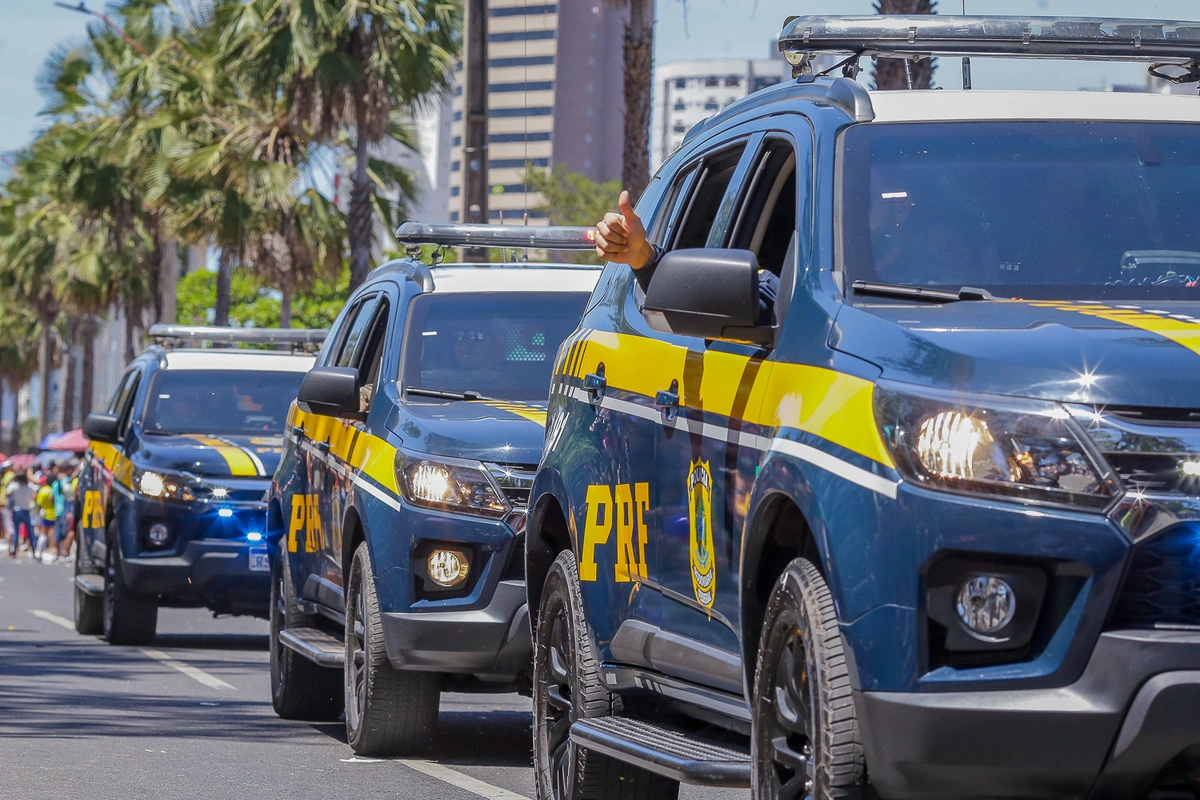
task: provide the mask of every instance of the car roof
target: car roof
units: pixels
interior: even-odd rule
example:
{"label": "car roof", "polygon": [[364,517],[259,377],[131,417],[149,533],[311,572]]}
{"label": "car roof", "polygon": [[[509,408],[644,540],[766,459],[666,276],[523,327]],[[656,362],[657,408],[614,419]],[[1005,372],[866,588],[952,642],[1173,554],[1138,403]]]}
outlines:
{"label": "car roof", "polygon": [[434,294],[456,293],[539,292],[592,292],[601,273],[600,267],[565,265],[530,264],[526,267],[520,264],[492,265],[450,264],[433,267]]}
{"label": "car roof", "polygon": [[171,370],[219,370],[242,371],[306,372],[315,365],[315,357],[311,356],[269,351],[226,349],[176,349],[166,351],[164,369]]}
{"label": "car roof", "polygon": [[1083,91],[998,91],[973,89],[969,90],[920,90],[874,91],[869,93],[875,116],[873,123],[962,120],[967,121],[1003,120],[1077,120],[1167,122],[1200,122],[1200,98],[1195,96],[1140,93]]}

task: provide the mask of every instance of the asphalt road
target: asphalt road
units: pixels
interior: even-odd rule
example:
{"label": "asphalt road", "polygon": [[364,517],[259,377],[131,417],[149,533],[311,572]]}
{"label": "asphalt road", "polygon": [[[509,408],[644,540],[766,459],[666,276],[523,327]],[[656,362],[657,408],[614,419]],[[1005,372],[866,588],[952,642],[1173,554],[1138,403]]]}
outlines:
{"label": "asphalt road", "polygon": [[[157,641],[149,648],[114,647],[95,637],[77,636],[72,625],[71,566],[39,564],[0,556],[0,798],[40,799],[215,798],[399,798],[520,800],[533,797],[529,701],[521,696],[444,694],[437,738],[431,753],[419,760],[372,760],[353,757],[340,724],[308,724],[277,719],[269,700],[267,623],[247,618],[214,618],[204,610],[160,610]],[[689,800],[744,800],[749,792],[684,787],[679,797]]]}

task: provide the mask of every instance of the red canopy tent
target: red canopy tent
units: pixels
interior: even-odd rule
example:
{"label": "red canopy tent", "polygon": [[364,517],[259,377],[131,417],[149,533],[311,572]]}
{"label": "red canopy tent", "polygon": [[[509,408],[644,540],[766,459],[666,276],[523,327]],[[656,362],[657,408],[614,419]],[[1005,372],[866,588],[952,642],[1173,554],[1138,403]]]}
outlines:
{"label": "red canopy tent", "polygon": [[82,429],[74,429],[63,434],[50,443],[47,449],[57,451],[70,451],[78,453],[82,453],[88,449],[89,441],[83,433]]}

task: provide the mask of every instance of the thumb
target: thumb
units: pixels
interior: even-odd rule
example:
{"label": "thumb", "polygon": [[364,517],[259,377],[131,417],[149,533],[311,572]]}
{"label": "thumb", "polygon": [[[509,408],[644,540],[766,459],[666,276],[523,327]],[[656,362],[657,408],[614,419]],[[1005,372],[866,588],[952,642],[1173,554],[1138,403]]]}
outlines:
{"label": "thumb", "polygon": [[627,220],[635,215],[635,212],[631,203],[630,193],[626,190],[623,190],[620,195],[618,204],[620,212]]}

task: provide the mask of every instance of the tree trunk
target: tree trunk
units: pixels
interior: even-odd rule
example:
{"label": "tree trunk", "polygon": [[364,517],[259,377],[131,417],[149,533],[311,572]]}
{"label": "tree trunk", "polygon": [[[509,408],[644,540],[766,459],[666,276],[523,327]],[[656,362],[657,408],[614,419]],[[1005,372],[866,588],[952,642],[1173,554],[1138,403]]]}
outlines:
{"label": "tree trunk", "polygon": [[356,160],[347,226],[351,254],[349,292],[353,291],[364,282],[369,270],[373,235],[373,213],[372,202],[373,190],[368,173],[368,144],[365,133],[365,105],[360,101],[358,114],[359,122],[356,132],[355,156]]}
{"label": "tree trunk", "polygon": [[131,362],[137,355],[136,343],[140,326],[140,313],[137,303],[128,294],[124,299],[125,329],[125,339],[124,346],[126,363]]}
{"label": "tree trunk", "polygon": [[286,280],[281,283],[280,320],[280,327],[285,329],[292,327],[292,309],[294,290],[290,280]]}
{"label": "tree trunk", "polygon": [[87,415],[91,413],[93,406],[95,359],[95,342],[96,326],[95,319],[89,315],[83,321],[81,326],[82,362],[80,386],[81,401],[80,406],[81,420],[86,419]]}
{"label": "tree trunk", "polygon": [[[936,63],[935,59],[925,58],[910,63],[907,73],[904,59],[888,58],[878,58],[876,63],[873,75],[874,88],[880,90],[931,89]],[[879,14],[935,14],[936,0],[876,0],[875,11]],[[908,83],[911,74],[911,87]]]}
{"label": "tree trunk", "polygon": [[180,266],[177,240],[171,239],[165,243],[160,288],[161,297],[160,304],[160,315],[156,321],[166,323],[176,323],[177,303],[176,290]]}
{"label": "tree trunk", "polygon": [[65,432],[76,428],[74,414],[77,397],[76,392],[77,388],[75,352],[79,337],[79,330],[80,324],[78,318],[72,317],[68,323],[68,336],[63,350],[62,367],[63,380],[62,401],[61,430]]}
{"label": "tree trunk", "polygon": [[11,390],[11,384],[8,377],[2,377],[0,381],[0,410],[3,410],[4,398],[8,397],[11,391],[13,402],[13,410],[9,435],[7,441],[0,441],[0,447],[9,455],[15,455],[19,450],[19,438],[18,411],[15,390]]}
{"label": "tree trunk", "polygon": [[231,297],[232,253],[228,247],[223,246],[220,252],[217,276],[214,325],[219,326],[229,326]]}
{"label": "tree trunk", "polygon": [[50,410],[50,388],[51,384],[50,371],[52,359],[53,335],[53,324],[55,315],[48,309],[43,309],[39,315],[41,329],[40,333],[38,359],[39,385],[39,396],[37,430],[37,443],[41,441],[49,432]]}
{"label": "tree trunk", "polygon": [[649,181],[649,138],[651,115],[651,90],[653,59],[654,0],[630,0],[630,20],[626,28],[623,53],[624,67],[624,94],[625,108],[622,183],[624,188],[630,191],[633,201],[637,200]]}

